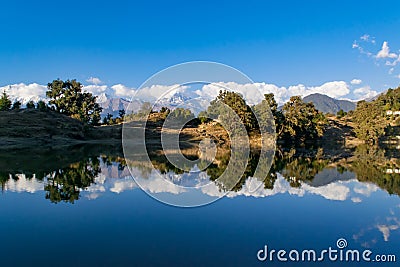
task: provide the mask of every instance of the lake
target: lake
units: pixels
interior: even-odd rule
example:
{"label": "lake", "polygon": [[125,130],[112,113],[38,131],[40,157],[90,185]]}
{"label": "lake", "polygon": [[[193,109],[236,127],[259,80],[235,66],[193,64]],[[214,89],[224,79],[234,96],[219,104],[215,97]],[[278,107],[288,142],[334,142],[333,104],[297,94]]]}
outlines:
{"label": "lake", "polygon": [[[2,187],[0,211],[1,239],[1,266],[224,266],[347,266],[397,266],[395,262],[354,262],[337,259],[332,261],[326,256],[322,262],[301,262],[303,250],[315,250],[318,258],[321,251],[330,247],[339,251],[347,249],[373,252],[369,258],[375,260],[376,255],[388,257],[395,254],[397,262],[400,256],[400,189],[399,158],[397,149],[361,146],[352,149],[332,152],[324,148],[279,148],[268,176],[263,180],[253,178],[251,160],[238,184],[226,192],[221,184],[216,183],[213,177],[226,167],[224,157],[201,172],[198,165],[188,166],[184,171],[175,169],[162,157],[151,157],[152,167],[139,161],[129,162],[124,158],[121,147],[115,146],[83,145],[60,149],[48,149],[4,151],[0,153],[0,180]],[[183,198],[196,204],[199,200],[212,203],[200,207],[186,208],[168,205],[162,202],[174,203]],[[261,260],[265,253],[265,246],[276,252],[272,259]],[[210,185],[190,192],[185,186],[202,183]],[[277,258],[277,250],[286,250],[285,263]],[[299,251],[300,262],[296,262],[296,253],[291,254],[295,260],[288,259],[291,250]],[[339,248],[339,239],[347,244]],[[260,157],[254,154],[250,159]]]}

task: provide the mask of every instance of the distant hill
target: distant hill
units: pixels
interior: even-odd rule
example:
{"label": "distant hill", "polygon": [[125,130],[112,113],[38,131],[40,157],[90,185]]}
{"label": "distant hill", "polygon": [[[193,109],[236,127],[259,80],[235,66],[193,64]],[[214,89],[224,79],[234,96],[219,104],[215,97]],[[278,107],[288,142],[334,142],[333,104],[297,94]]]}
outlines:
{"label": "distant hill", "polygon": [[316,93],[307,96],[302,99],[307,103],[311,102],[315,105],[316,109],[324,113],[330,113],[335,114],[341,109],[343,109],[343,111],[347,112],[356,108],[356,103],[346,100],[338,100],[330,97],[326,95]]}

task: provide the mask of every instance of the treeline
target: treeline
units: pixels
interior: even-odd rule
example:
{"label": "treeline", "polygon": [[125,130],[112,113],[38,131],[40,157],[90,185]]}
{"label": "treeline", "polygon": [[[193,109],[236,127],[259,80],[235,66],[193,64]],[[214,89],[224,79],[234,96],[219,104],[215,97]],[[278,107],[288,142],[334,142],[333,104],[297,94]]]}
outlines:
{"label": "treeline", "polygon": [[[82,84],[74,80],[63,81],[59,79],[47,84],[48,89],[46,93],[48,100],[48,105],[43,101],[39,101],[36,105],[31,101],[25,106],[28,108],[36,108],[40,110],[52,110],[79,120],[88,125],[110,125],[138,119],[148,119],[146,115],[153,116],[157,113],[157,119],[164,119],[168,117],[177,120],[191,121],[195,119],[202,123],[210,119],[222,119],[227,122],[228,126],[235,130],[242,129],[241,127],[236,127],[235,123],[243,125],[248,134],[259,132],[261,127],[270,132],[275,126],[278,139],[297,141],[311,140],[322,136],[324,127],[326,120],[323,114],[317,110],[312,103],[306,103],[298,96],[293,97],[279,110],[273,94],[266,94],[264,99],[260,104],[250,107],[241,95],[237,93],[228,91],[221,91],[215,100],[211,101],[210,105],[206,111],[200,113],[197,119],[189,109],[179,108],[171,110],[165,106],[158,111],[153,111],[151,103],[145,102],[139,110],[135,113],[125,114],[125,110],[119,110],[119,116],[114,118],[112,114],[107,114],[101,122],[101,115],[102,109],[96,101],[96,97],[90,93],[82,91]],[[0,110],[18,109],[21,107],[21,103],[17,101],[12,105],[8,96],[3,91],[3,95],[0,99]],[[235,121],[232,117],[232,113],[224,109],[228,106],[239,118],[241,122]]]}
{"label": "treeline", "polygon": [[[218,96],[212,101],[206,111],[200,112],[197,119],[189,109],[178,108],[173,110],[165,107],[153,112],[151,103],[145,102],[137,112],[126,114],[124,109],[119,110],[119,116],[114,118],[112,114],[108,114],[101,120],[102,109],[96,101],[97,97],[90,93],[82,91],[83,85],[75,80],[63,81],[59,79],[48,83],[46,95],[48,104],[41,100],[37,103],[31,101],[26,104],[26,108],[34,108],[45,111],[52,110],[79,120],[86,125],[96,126],[101,124],[106,125],[118,124],[128,120],[147,119],[148,114],[151,118],[156,113],[158,118],[164,119],[168,116],[177,120],[196,120],[200,123],[204,123],[211,119],[225,121],[234,133],[245,130],[249,134],[258,132],[263,129],[270,133],[275,126],[277,139],[286,141],[301,142],[308,140],[314,140],[322,136],[327,124],[327,120],[324,114],[316,109],[314,104],[304,102],[300,96],[293,96],[279,109],[273,94],[265,94],[262,102],[253,106],[248,105],[241,94],[229,91],[220,91]],[[359,101],[355,110],[347,113],[341,110],[337,114],[337,118],[342,118],[354,124],[354,130],[356,137],[367,142],[376,143],[382,136],[398,132],[400,117],[396,112],[400,112],[400,87],[396,89],[388,89],[386,93],[381,95],[375,100],[370,102],[364,101]],[[4,90],[0,98],[0,111],[21,109],[20,101],[12,102]],[[236,121],[238,116],[240,122]]]}
{"label": "treeline", "polygon": [[[75,80],[71,80],[63,81],[59,79],[47,84],[46,96],[48,99],[48,105],[44,101],[40,101],[35,105],[34,101],[30,101],[26,104],[26,108],[36,108],[43,111],[50,110],[55,111],[60,113],[82,121],[86,125],[99,125],[100,122],[102,109],[96,101],[97,97],[90,93],[82,91],[83,85]],[[4,111],[12,109],[17,110],[21,108],[21,103],[18,101],[12,104],[8,95],[4,90],[0,100],[0,111]]]}
{"label": "treeline", "polygon": [[128,121],[143,120],[158,120],[164,121],[168,117],[169,119],[177,122],[182,121],[190,121],[196,118],[192,111],[189,109],[181,108],[177,108],[172,110],[167,107],[162,107],[158,110],[153,110],[153,106],[148,102],[144,102],[141,107],[137,112],[132,112],[124,116],[125,121],[130,122]]}
{"label": "treeline", "polygon": [[244,134],[240,131],[246,131],[248,135],[260,133],[260,128],[269,133],[276,131],[276,139],[297,142],[303,142],[307,140],[313,140],[322,136],[327,120],[322,112],[318,111],[313,104],[304,102],[300,96],[293,96],[280,110],[273,94],[265,94],[265,99],[259,104],[252,106],[248,105],[241,94],[234,92],[221,90],[216,98],[212,101],[206,111],[200,112],[196,118],[190,109],[178,108],[171,110],[167,107],[163,107],[158,111],[154,111],[150,103],[145,102],[140,109],[136,112],[125,115],[125,121],[142,120],[165,120],[167,117],[176,121],[191,121],[196,125],[214,120],[224,123],[224,127],[227,127],[230,134]]}
{"label": "treeline", "polygon": [[275,126],[277,139],[299,142],[303,142],[307,140],[312,140],[322,136],[327,121],[323,113],[319,112],[312,103],[305,103],[300,96],[294,96],[279,110],[273,94],[264,94],[265,99],[260,103],[253,106],[249,106],[241,95],[237,93],[229,91],[220,91],[218,96],[210,104],[207,110],[199,114],[200,121],[205,122],[210,119],[217,119],[223,117],[224,121],[230,123],[229,112],[226,108],[227,106],[237,114],[249,134],[253,132],[259,132],[260,128],[264,128],[265,132],[271,132]]}
{"label": "treeline", "polygon": [[364,100],[358,102],[355,110],[348,113],[348,119],[355,124],[354,130],[358,138],[370,143],[377,143],[379,139],[387,133],[390,133],[394,127],[398,127],[400,124],[400,116],[395,114],[396,111],[400,111],[400,86],[396,89],[388,89],[386,93],[381,95],[376,99],[374,101],[368,102]]}
{"label": "treeline", "polygon": [[[0,111],[15,110],[19,110],[21,109],[22,103],[18,100],[13,103],[11,101],[9,97],[4,90],[0,99]],[[31,101],[27,102],[26,107],[28,109],[34,109],[45,110],[49,108],[45,102],[40,100],[35,105],[35,101]]]}

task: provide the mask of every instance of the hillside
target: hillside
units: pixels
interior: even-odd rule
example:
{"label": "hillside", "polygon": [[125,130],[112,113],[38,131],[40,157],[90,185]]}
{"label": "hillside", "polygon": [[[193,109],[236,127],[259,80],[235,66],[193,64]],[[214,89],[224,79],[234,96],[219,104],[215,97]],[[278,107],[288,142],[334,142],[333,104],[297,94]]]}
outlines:
{"label": "hillside", "polygon": [[16,148],[34,146],[68,145],[76,143],[99,142],[107,142],[117,140],[121,135],[121,125],[112,126],[90,127],[85,127],[80,121],[50,110],[46,111],[42,111],[35,109],[24,109],[20,110],[0,111],[0,146],[2,149],[9,148]]}
{"label": "hillside", "polygon": [[350,101],[344,100],[338,100],[322,94],[315,93],[305,97],[302,99],[306,102],[312,102],[316,108],[320,111],[324,113],[328,113],[335,114],[341,109],[346,112],[351,111],[349,110],[354,110],[356,106],[356,104]]}

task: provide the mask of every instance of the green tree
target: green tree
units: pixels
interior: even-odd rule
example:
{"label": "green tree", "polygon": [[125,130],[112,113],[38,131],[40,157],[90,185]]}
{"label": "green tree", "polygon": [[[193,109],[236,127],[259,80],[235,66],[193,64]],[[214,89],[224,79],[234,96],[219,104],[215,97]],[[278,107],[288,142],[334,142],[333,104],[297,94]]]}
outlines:
{"label": "green tree", "polygon": [[114,122],[113,115],[109,113],[107,113],[106,117],[103,118],[103,124],[107,125],[111,125],[115,123]]}
{"label": "green tree", "polygon": [[324,127],[326,123],[326,119],[324,115],[315,108],[313,103],[305,103],[300,96],[292,96],[288,102],[283,106],[282,111],[285,117],[285,122],[284,133],[288,138],[300,140],[313,139],[317,138],[322,136],[324,131]]}
{"label": "green tree", "polygon": [[170,112],[169,117],[174,120],[184,120],[188,121],[195,118],[194,114],[189,110],[191,109],[177,108]]}
{"label": "green tree", "polygon": [[121,109],[120,111],[119,109],[119,117],[123,120],[125,116],[125,109]]}
{"label": "green tree", "polygon": [[29,109],[34,109],[35,107],[35,105],[33,101],[31,100],[26,104],[26,108]]}
{"label": "green tree", "polygon": [[351,118],[355,125],[354,130],[357,137],[370,143],[376,143],[380,137],[384,135],[388,127],[398,125],[399,122],[394,115],[387,114],[386,112],[390,110],[394,112],[400,110],[400,86],[396,89],[388,89],[386,93],[381,95],[375,100],[371,102],[359,101],[355,110],[351,114]]}
{"label": "green tree", "polygon": [[[390,194],[395,194],[400,195],[400,174],[393,171],[400,168],[400,159],[387,155],[389,149],[382,149],[377,146],[365,145],[361,145],[356,147],[353,158],[354,160],[349,167],[350,171],[354,172],[358,180],[364,182],[371,182],[377,185],[381,188],[385,190]],[[392,170],[392,172],[388,172],[387,170]]]}
{"label": "green tree", "polygon": [[21,102],[19,101],[15,101],[13,104],[12,109],[15,110],[19,110],[21,106]]}
{"label": "green tree", "polygon": [[164,106],[160,109],[160,113],[164,113],[169,114],[171,110],[167,107],[164,107]]}
{"label": "green tree", "polygon": [[353,114],[352,119],[355,123],[354,131],[355,131],[357,137],[363,140],[370,142],[376,142],[380,136],[384,135],[386,126],[389,125],[383,115],[384,111],[376,101],[371,103],[364,101],[358,101],[356,109]]}
{"label": "green tree", "polygon": [[41,100],[37,103],[36,108],[41,111],[46,111],[47,109],[47,104],[43,101]]}
{"label": "green tree", "polygon": [[74,80],[69,80],[65,81],[59,80],[54,80],[52,83],[48,83],[48,90],[45,95],[50,99],[49,104],[54,106],[56,110],[61,113],[72,117],[81,120],[84,124],[97,125],[100,120],[100,116],[102,109],[96,101],[97,97],[88,92],[82,92],[82,84]]}
{"label": "green tree", "polygon": [[254,106],[254,111],[259,121],[261,127],[263,126],[268,127],[272,127],[271,122],[272,118],[274,121],[277,135],[278,139],[283,133],[285,125],[285,118],[282,112],[278,108],[277,102],[276,102],[272,93],[264,95],[265,99],[260,103]]}
{"label": "green tree", "polygon": [[347,112],[344,112],[343,109],[340,109],[337,113],[337,117],[340,118],[341,118],[347,115]]}
{"label": "green tree", "polygon": [[47,184],[45,186],[46,195],[45,197],[55,204],[62,201],[72,203],[79,199],[80,194],[81,190],[86,188],[90,186],[94,181],[96,177],[100,172],[100,164],[99,159],[95,158],[90,158],[85,160],[78,163],[72,164],[68,167],[61,169],[57,170],[50,174]]}
{"label": "green tree", "polygon": [[210,106],[208,107],[207,112],[208,117],[215,119],[221,118],[221,115],[224,119],[224,121],[228,123],[235,119],[231,116],[234,113],[240,118],[241,122],[246,128],[248,131],[256,128],[256,119],[254,114],[251,109],[246,103],[243,97],[239,93],[228,91],[223,91],[221,90],[218,96],[214,100],[210,102]]}
{"label": "green tree", "polygon": [[201,123],[205,123],[210,119],[206,116],[208,116],[206,111],[201,111],[198,115],[198,119],[199,119]]}
{"label": "green tree", "polygon": [[0,111],[5,111],[10,109],[11,107],[11,100],[10,100],[8,95],[6,93],[4,89],[2,96],[0,98]]}

